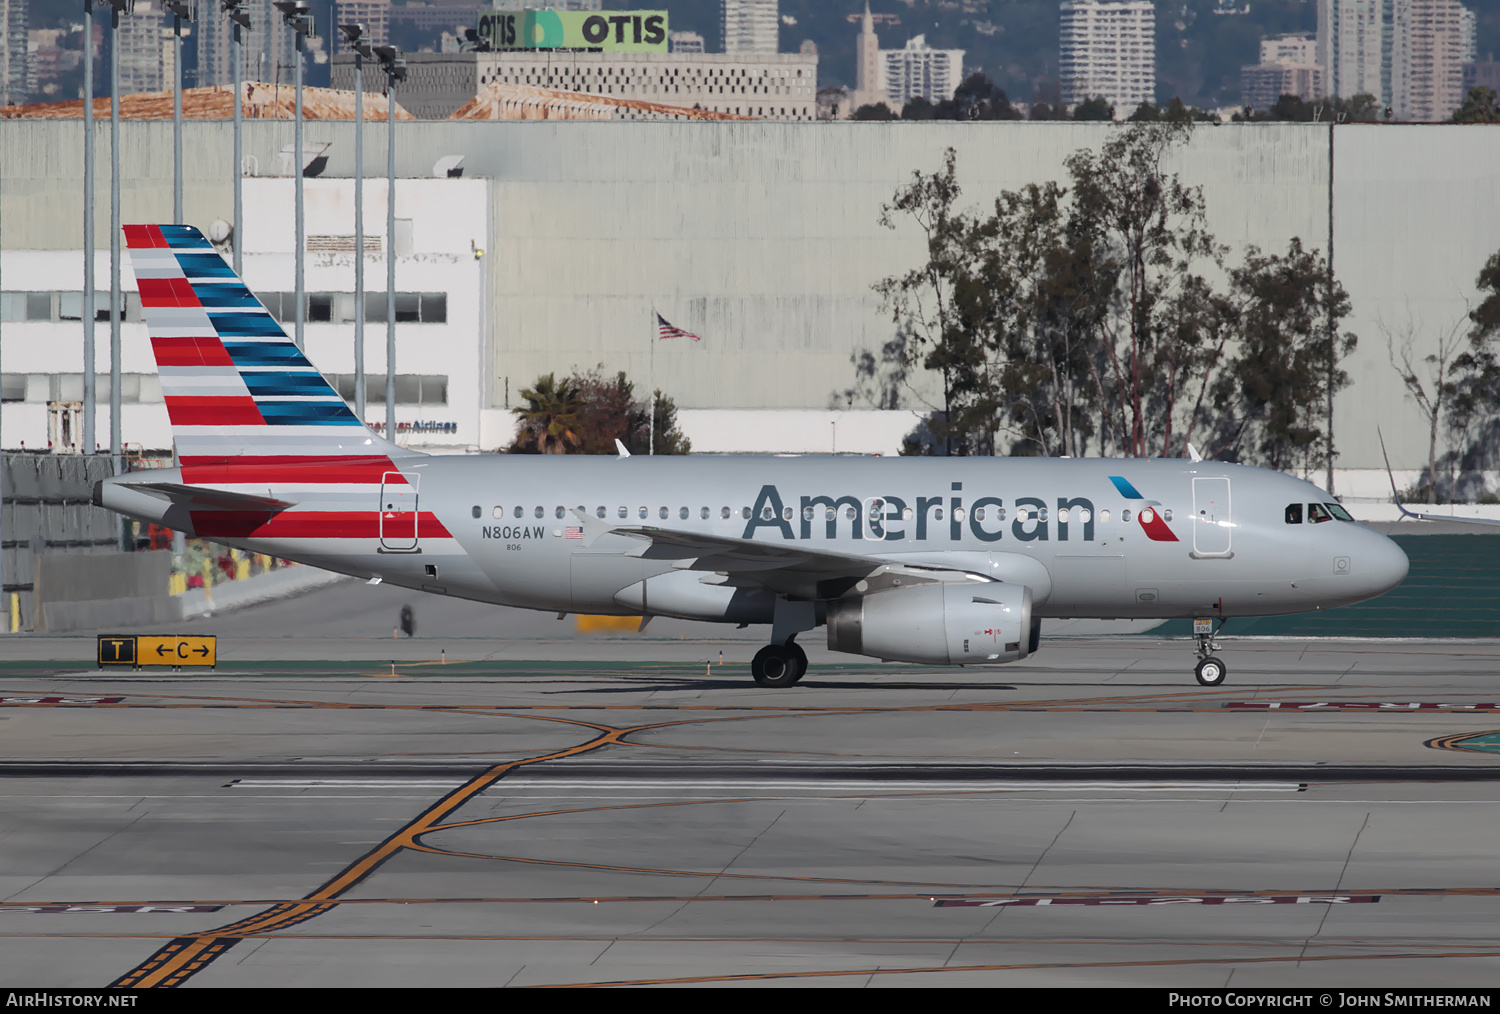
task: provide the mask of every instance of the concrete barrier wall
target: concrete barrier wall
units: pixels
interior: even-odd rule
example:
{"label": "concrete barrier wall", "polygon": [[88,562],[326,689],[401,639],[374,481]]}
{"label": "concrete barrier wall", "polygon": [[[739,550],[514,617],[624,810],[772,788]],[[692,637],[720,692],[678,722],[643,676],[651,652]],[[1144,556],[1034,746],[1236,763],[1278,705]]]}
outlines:
{"label": "concrete barrier wall", "polygon": [[168,593],[172,555],[169,551],[96,554],[57,554],[37,556],[33,558],[33,583],[36,606],[33,628],[40,632],[57,632],[140,622],[161,622],[181,618],[181,608]]}

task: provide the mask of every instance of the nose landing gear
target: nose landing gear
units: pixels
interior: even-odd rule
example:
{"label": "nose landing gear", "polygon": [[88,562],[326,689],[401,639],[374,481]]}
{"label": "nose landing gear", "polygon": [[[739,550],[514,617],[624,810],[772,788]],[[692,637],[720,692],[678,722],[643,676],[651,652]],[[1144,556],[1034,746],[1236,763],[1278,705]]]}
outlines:
{"label": "nose landing gear", "polygon": [[1220,619],[1218,627],[1214,629],[1212,619],[1198,617],[1194,622],[1194,630],[1198,643],[1196,651],[1199,660],[1195,668],[1195,674],[1198,684],[1205,686],[1217,686],[1222,684],[1227,676],[1227,665],[1213,654],[1219,649],[1215,636],[1222,628],[1227,619]]}
{"label": "nose landing gear", "polygon": [[808,659],[803,649],[790,639],[785,645],[772,644],[764,647],[755,655],[751,663],[752,675],[757,684],[768,687],[788,687],[794,685],[805,675],[808,665]]}

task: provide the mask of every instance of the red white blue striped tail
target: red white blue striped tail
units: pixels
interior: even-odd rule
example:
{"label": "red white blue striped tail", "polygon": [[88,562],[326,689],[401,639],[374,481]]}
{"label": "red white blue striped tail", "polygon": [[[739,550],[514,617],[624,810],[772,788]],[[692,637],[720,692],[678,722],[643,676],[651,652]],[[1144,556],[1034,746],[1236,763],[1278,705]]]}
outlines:
{"label": "red white blue striped tail", "polygon": [[313,465],[409,454],[369,431],[196,227],[172,225],[126,225],[124,231],[139,289],[180,463],[185,466],[224,464]]}

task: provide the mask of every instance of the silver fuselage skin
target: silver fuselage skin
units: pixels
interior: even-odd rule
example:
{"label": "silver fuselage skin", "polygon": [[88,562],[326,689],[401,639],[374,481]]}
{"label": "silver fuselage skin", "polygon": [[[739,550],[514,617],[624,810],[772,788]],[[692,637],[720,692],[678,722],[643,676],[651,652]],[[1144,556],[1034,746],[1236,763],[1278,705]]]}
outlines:
{"label": "silver fuselage skin", "polygon": [[[742,564],[717,571],[712,553],[665,550],[639,538],[602,530],[607,526],[747,540],[783,550],[838,553],[907,566],[954,570],[1031,587],[1035,616],[1115,618],[1240,617],[1302,612],[1345,605],[1383,594],[1406,577],[1408,559],[1392,540],[1358,523],[1334,520],[1311,524],[1308,504],[1332,503],[1333,497],[1309,482],[1256,468],[1182,459],[935,458],[496,455],[398,457],[393,464],[412,479],[416,502],[440,522],[445,538],[225,538],[215,540],[366,579],[496,604],[557,612],[670,615],[738,623],[770,623],[775,596],[824,601],[854,592],[854,582],[830,580],[814,566],[788,568],[785,552],[759,572]],[[102,504],[130,516],[193,532],[192,518],[110,481],[101,489]],[[324,488],[317,493],[322,512],[369,512],[368,489],[350,500]],[[179,469],[122,477],[180,482]],[[264,494],[300,502],[305,494],[271,485]],[[1301,504],[1302,524],[1287,523],[1289,504]]]}

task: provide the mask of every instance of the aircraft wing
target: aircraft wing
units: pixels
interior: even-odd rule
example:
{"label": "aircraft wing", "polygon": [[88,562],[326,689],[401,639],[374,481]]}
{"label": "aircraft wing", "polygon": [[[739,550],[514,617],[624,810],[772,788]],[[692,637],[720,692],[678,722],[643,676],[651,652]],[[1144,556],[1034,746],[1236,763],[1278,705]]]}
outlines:
{"label": "aircraft wing", "polygon": [[[818,583],[846,579],[851,583],[893,563],[890,559],[810,548],[803,545],[788,545],[649,526],[613,526],[578,511],[572,512],[584,522],[585,544],[589,545],[607,533],[642,541],[645,545],[636,555],[644,559],[673,560],[680,569],[724,573],[745,583],[761,584],[785,593],[810,594]],[[923,563],[918,568],[936,571],[952,570]]]}
{"label": "aircraft wing", "polygon": [[1452,522],[1493,526],[1500,526],[1500,519],[1495,519],[1423,513],[1411,511],[1397,499],[1396,504],[1403,516],[1418,520],[1440,522]]}
{"label": "aircraft wing", "polygon": [[252,511],[276,513],[295,505],[295,502],[251,494],[165,482],[122,482],[117,485],[167,500],[174,504],[189,508]]}

